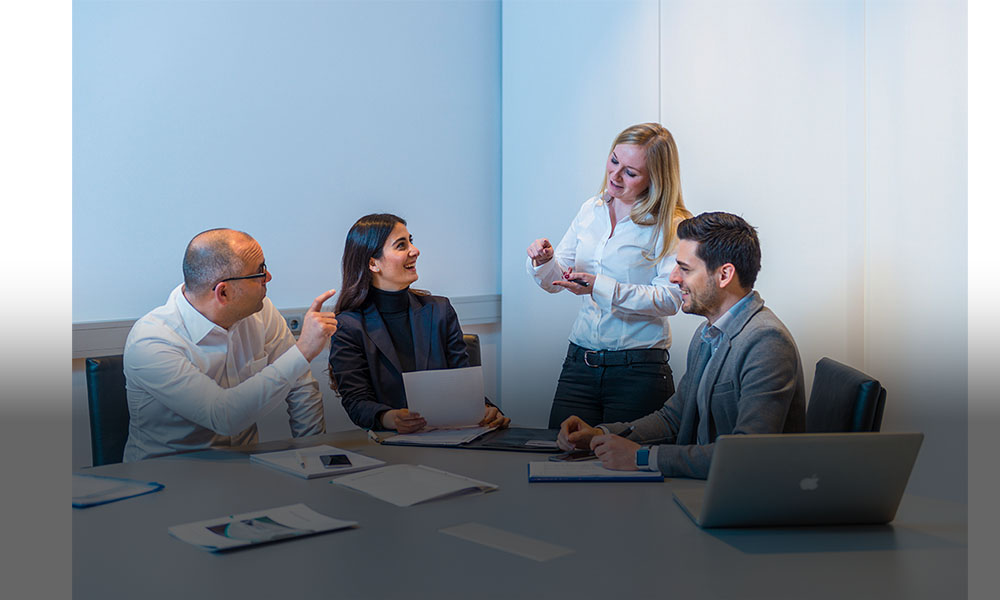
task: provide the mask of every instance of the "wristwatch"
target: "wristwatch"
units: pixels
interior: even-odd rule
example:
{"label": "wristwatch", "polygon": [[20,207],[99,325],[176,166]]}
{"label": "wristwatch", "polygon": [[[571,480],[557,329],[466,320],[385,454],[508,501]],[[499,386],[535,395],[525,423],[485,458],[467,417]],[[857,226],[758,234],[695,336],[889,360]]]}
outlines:
{"label": "wristwatch", "polygon": [[648,446],[644,446],[639,448],[636,452],[636,464],[639,469],[642,470],[648,469],[649,465],[649,456],[650,450]]}

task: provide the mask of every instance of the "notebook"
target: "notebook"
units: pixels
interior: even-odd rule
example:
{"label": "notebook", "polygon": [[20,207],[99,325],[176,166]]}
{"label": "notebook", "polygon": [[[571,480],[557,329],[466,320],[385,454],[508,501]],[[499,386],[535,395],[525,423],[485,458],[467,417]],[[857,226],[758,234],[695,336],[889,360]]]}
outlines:
{"label": "notebook", "polygon": [[[384,465],[384,461],[327,445],[316,446],[250,455],[250,462],[274,468],[298,477],[309,479],[345,474],[364,470]],[[346,461],[338,463],[323,461],[323,456],[339,456],[346,457]]]}
{"label": "notebook", "polygon": [[923,433],[828,433],[824,434],[724,435],[717,439],[706,485],[698,488],[674,491],[674,499],[695,522],[703,528],[843,524],[885,524],[894,518],[923,438]]}

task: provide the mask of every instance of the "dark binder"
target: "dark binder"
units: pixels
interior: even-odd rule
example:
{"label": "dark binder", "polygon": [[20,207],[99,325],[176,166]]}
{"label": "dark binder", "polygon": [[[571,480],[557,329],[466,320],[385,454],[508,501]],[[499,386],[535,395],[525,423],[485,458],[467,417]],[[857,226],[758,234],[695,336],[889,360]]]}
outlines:
{"label": "dark binder", "polygon": [[[559,429],[547,429],[511,427],[489,432],[471,441],[460,445],[426,444],[394,444],[391,437],[380,442],[387,445],[455,448],[485,450],[497,450],[542,453],[553,453],[561,451],[554,445]],[[544,442],[554,443],[548,446],[539,445]]]}

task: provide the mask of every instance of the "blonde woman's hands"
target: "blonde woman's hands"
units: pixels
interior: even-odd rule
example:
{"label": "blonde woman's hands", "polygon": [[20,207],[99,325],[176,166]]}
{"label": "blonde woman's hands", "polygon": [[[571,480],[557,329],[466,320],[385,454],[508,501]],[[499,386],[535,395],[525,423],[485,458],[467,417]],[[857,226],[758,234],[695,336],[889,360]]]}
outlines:
{"label": "blonde woman's hands", "polygon": [[550,261],[554,255],[554,250],[548,239],[540,238],[531,243],[527,249],[527,255],[532,259],[534,267],[538,267]]}
{"label": "blonde woman's hands", "polygon": [[586,295],[591,294],[596,276],[588,273],[580,272],[575,272],[571,266],[563,272],[563,280],[559,280],[552,282],[553,285],[564,288],[577,295]]}

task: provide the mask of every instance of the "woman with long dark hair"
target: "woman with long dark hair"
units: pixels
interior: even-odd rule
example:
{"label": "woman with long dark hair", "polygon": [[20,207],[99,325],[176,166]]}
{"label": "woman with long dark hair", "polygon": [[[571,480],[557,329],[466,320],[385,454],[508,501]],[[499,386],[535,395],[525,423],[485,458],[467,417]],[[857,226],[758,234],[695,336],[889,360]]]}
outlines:
{"label": "woman with long dark hair", "polygon": [[[331,386],[337,391],[350,418],[358,426],[371,429],[392,429],[404,434],[422,429],[427,423],[420,415],[407,409],[402,373],[421,370],[469,367],[469,359],[457,315],[447,298],[437,296],[409,287],[417,280],[416,261],[420,254],[402,218],[391,214],[370,214],[359,219],[348,232],[342,263],[342,287],[336,307],[338,331],[332,339],[329,360]],[[488,400],[482,425],[505,427],[511,422]]]}

